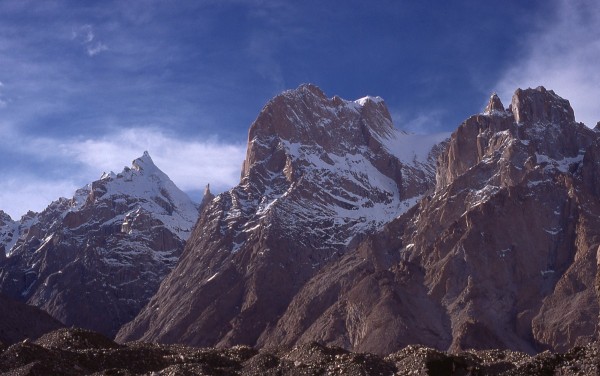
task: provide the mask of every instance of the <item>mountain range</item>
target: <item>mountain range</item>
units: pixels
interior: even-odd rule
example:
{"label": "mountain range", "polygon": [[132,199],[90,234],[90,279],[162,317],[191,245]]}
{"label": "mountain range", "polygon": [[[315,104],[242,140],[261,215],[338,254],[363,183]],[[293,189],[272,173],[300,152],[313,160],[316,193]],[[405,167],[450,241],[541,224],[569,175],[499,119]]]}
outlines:
{"label": "mountain range", "polygon": [[355,351],[389,355],[413,343],[450,351],[498,348],[534,353],[546,350],[563,351],[598,340],[600,272],[600,133],[577,122],[569,102],[543,87],[516,91],[507,109],[494,94],[483,112],[467,118],[452,134],[414,135],[395,129],[383,99],[369,96],[355,101],[327,97],[318,87],[308,84],[279,94],[267,103],[249,129],[247,152],[238,186],[214,196],[207,187],[203,202],[196,206],[145,154],[119,174],[109,173],[75,193],[72,199],[58,199],[40,213],[28,213],[17,222],[0,212],[0,293],[42,309],[65,325],[93,329],[122,342],[141,340],[159,343],[225,347],[242,344],[262,348],[288,348],[314,342]]}

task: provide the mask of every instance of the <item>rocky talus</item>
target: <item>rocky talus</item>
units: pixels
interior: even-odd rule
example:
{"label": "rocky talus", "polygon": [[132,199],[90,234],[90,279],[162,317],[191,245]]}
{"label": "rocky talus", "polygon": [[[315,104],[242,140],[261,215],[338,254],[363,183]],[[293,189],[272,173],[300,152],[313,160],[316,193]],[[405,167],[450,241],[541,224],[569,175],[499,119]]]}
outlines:
{"label": "rocky talus", "polygon": [[597,375],[600,371],[600,350],[597,343],[575,348],[563,354],[545,352],[535,356],[507,350],[472,351],[450,354],[421,346],[410,346],[386,356],[380,356],[364,353],[354,353],[338,347],[329,347],[313,342],[300,345],[285,351],[259,350],[246,346],[237,346],[225,349],[188,347],[177,345],[163,345],[135,342],[122,345],[114,342],[100,334],[80,329],[63,329],[47,334],[35,341],[20,342],[9,347],[0,347],[0,372],[9,375],[89,375],[108,374],[131,375],[300,375],[314,376],[325,375],[373,376],[388,375],[420,375],[424,376],[457,375],[537,376],[548,375]]}

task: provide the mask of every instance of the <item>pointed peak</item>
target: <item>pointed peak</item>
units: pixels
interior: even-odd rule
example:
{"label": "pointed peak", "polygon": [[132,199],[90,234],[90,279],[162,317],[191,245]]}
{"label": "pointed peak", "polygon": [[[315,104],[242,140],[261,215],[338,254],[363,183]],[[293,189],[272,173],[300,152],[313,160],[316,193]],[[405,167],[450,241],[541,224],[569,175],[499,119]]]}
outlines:
{"label": "pointed peak", "polygon": [[489,101],[484,111],[484,114],[490,115],[496,112],[505,112],[505,109],[498,95],[494,92],[490,97]]}
{"label": "pointed peak", "polygon": [[295,91],[300,92],[307,92],[322,98],[326,98],[326,96],[322,90],[317,86],[311,83],[304,83],[299,86]]}
{"label": "pointed peak", "polygon": [[207,184],[205,188],[204,194],[198,209],[201,214],[206,206],[207,207],[209,203],[213,200],[215,196],[210,192],[210,184]]}
{"label": "pointed peak", "polygon": [[143,155],[132,162],[132,169],[139,171],[145,170],[146,171],[157,169],[157,168],[152,159],[147,151],[144,151]]}

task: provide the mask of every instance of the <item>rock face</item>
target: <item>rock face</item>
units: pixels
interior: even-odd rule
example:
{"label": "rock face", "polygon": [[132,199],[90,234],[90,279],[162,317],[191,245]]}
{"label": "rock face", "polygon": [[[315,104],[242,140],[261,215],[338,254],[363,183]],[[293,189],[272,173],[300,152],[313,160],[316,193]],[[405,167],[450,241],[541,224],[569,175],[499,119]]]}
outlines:
{"label": "rock face", "polygon": [[497,97],[492,97],[486,113],[469,118],[453,133],[445,151],[439,158],[436,190],[412,209],[363,241],[358,248],[320,270],[295,297],[275,327],[266,345],[289,345],[314,340],[355,350],[386,354],[413,342],[453,351],[471,348],[505,348],[532,353],[546,349],[565,350],[598,337],[598,295],[594,287],[598,277],[600,214],[597,180],[599,172],[597,133],[574,121],[573,112],[567,101],[541,87],[536,89],[517,90],[510,107],[505,112]]}
{"label": "rock face", "polygon": [[422,149],[438,153],[436,173],[425,157],[406,158],[407,145],[416,145],[418,138],[402,143],[410,135],[395,134],[383,103],[375,97],[348,103],[338,98],[327,99],[315,86],[304,86],[274,98],[263,110],[251,129],[241,185],[215,198],[204,211],[178,265],[138,317],[119,332],[118,340],[140,339],[201,345],[243,344],[288,347],[315,341],[356,351],[388,354],[414,342],[445,350],[504,348],[532,353],[546,349],[562,351],[598,338],[598,273],[600,234],[600,155],[598,133],[575,121],[569,102],[542,87],[516,91],[507,110],[494,94],[485,110],[462,123],[446,143]]}
{"label": "rock face", "polygon": [[0,330],[0,348],[2,343],[8,345],[28,339],[36,339],[46,333],[63,327],[63,324],[54,319],[45,312],[39,309],[11,299],[2,294],[0,294]]}
{"label": "rock face", "polygon": [[250,129],[247,153],[240,184],[231,190],[221,194],[206,205],[177,267],[162,284],[160,290],[134,321],[123,327],[116,338],[120,341],[140,339],[170,343],[179,342],[195,345],[214,345],[225,346],[235,344],[262,345],[267,343],[277,322],[299,290],[320,270],[354,248],[362,238],[409,209],[429,190],[435,187],[435,157],[440,148],[431,148],[448,135],[421,138],[395,131],[388,111],[381,98],[369,97],[349,102],[338,97],[328,98],[314,85],[304,85],[273,98],[263,109]]}
{"label": "rock face", "polygon": [[119,174],[105,174],[98,180],[78,190],[72,199],[60,199],[52,203],[41,213],[29,213],[16,223],[5,216],[0,219],[0,235],[7,257],[0,261],[0,291],[11,297],[41,308],[63,323],[93,329],[112,337],[122,325],[132,319],[154,294],[161,280],[174,266],[198,216],[197,208],[187,195],[178,189],[165,174],[156,167],[146,152],[142,157],[134,160],[131,168],[126,168]]}

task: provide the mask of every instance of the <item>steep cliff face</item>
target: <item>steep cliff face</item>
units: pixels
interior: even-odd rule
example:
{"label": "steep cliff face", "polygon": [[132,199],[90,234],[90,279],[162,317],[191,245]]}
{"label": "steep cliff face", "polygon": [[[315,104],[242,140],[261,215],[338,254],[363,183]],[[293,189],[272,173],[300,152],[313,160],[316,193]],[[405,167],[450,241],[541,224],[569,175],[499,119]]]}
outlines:
{"label": "steep cliff face", "polygon": [[166,175],[155,166],[146,152],[142,157],[134,160],[131,168],[126,168],[119,174],[105,174],[98,180],[78,190],[72,199],[62,198],[52,203],[42,213],[29,213],[17,222],[9,222],[3,228],[6,258],[0,261],[0,291],[12,297],[43,309],[63,323],[101,331],[108,335],[114,335],[121,325],[133,318],[155,292],[160,281],[175,265],[198,215],[197,208],[186,195],[175,186]]}
{"label": "steep cliff face", "polygon": [[445,152],[440,155],[435,192],[421,200],[417,206],[363,241],[357,249],[320,270],[295,297],[273,331],[266,344],[293,344],[314,340],[362,351],[388,353],[411,343],[419,343],[452,351],[469,348],[505,348],[533,352],[549,348],[562,351],[598,336],[598,295],[594,285],[598,278],[598,253],[600,218],[596,180],[599,174],[597,133],[574,121],[573,112],[567,101],[541,87],[517,91],[507,111],[494,95],[484,113],[467,119],[452,135]]}
{"label": "steep cliff face", "polygon": [[352,102],[336,97],[328,98],[314,85],[304,85],[273,98],[263,109],[249,131],[248,149],[240,184],[231,190],[219,195],[206,206],[177,267],[162,284],[160,290],[135,320],[124,327],[116,337],[120,340],[142,339],[165,342],[182,342],[197,345],[263,344],[291,300],[303,285],[322,268],[355,247],[364,235],[374,231],[413,206],[434,184],[436,143],[445,139],[445,134],[419,140],[394,129],[387,109],[381,98],[367,97]]}
{"label": "steep cliff face", "polygon": [[[550,348],[562,351],[594,335],[599,307],[592,284],[596,273],[596,250],[598,242],[598,204],[585,182],[586,170],[597,170],[598,166],[590,166],[589,160],[594,152],[597,133],[576,122],[569,102],[540,87],[536,89],[516,90],[508,112],[472,117],[460,126],[451,139],[446,157],[442,159],[438,175],[449,177],[447,185],[439,184],[431,201],[423,202],[419,217],[408,225],[418,236],[405,236],[408,243],[415,245],[408,253],[426,267],[426,283],[430,292],[444,303],[451,319],[452,348],[495,346],[531,351]],[[456,155],[474,155],[466,170],[461,170]]]}

